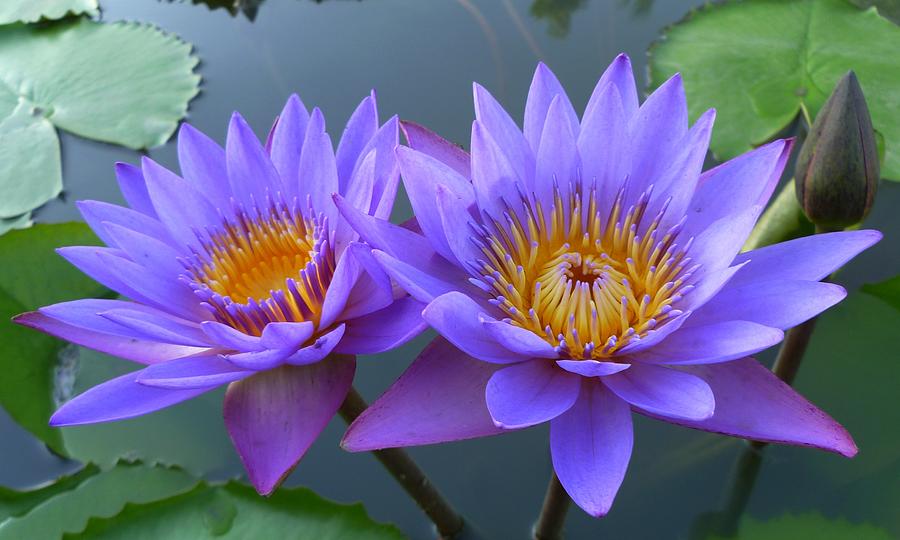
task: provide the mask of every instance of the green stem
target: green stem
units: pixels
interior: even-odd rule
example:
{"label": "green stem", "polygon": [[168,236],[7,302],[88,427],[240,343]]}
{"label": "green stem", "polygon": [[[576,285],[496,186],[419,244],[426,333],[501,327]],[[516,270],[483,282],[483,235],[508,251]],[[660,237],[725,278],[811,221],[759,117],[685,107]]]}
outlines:
{"label": "green stem", "polygon": [[[404,450],[395,448],[371,451],[372,453],[425,513],[434,524],[441,539],[450,539],[455,537],[462,531],[464,523],[461,517],[432,484],[422,471]],[[338,412],[349,425],[367,408],[367,402],[352,386]]]}
{"label": "green stem", "polygon": [[559,481],[558,476],[553,472],[545,496],[540,516],[533,530],[533,539],[538,540],[561,540],[567,512],[571,503],[571,499]]}
{"label": "green stem", "polygon": [[748,251],[810,234],[814,228],[805,216],[797,200],[795,192],[795,183],[793,179],[786,183],[774,198],[772,202],[760,218],[743,247],[743,251]]}

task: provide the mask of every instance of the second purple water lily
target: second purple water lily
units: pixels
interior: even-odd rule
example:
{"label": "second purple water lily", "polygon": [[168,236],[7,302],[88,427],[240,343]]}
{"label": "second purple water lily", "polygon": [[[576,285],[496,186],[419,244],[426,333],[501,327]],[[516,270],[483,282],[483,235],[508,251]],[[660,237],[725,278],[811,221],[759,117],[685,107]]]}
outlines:
{"label": "second purple water lily", "polygon": [[744,253],[739,252],[781,176],[793,141],[777,140],[703,173],[702,169],[716,112],[709,110],[690,127],[681,78],[676,75],[639,105],[629,59],[622,54],[605,71],[580,119],[559,82],[543,64],[537,68],[527,100],[522,130],[485,89],[476,84],[470,155],[418,125],[404,125],[410,148],[398,148],[398,163],[422,234],[361,213],[345,198],[337,197],[339,210],[370,245],[381,266],[414,298],[427,304],[422,316],[442,335],[417,358],[400,379],[349,428],[342,445],[352,451],[426,444],[483,436],[549,422],[552,463],[563,486],[579,506],[595,517],[606,514],[625,475],[633,445],[631,412],[694,428],[756,440],[816,447],[852,457],[858,450],[846,430],[750,357],[782,340],[784,332],[845,298],[843,287],[818,281],[881,238],[878,232],[868,230],[817,235]]}

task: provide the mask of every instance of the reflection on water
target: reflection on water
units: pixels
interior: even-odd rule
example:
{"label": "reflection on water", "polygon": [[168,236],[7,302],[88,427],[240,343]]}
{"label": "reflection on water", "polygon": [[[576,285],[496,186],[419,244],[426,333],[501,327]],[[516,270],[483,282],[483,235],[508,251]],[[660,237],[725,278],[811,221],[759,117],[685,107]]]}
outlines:
{"label": "reflection on water", "polygon": [[[241,14],[251,21],[255,20],[259,8],[266,0],[189,0],[193,5],[205,5],[212,11],[222,9],[226,11],[233,17]],[[182,3],[186,0],[165,0],[170,3]]]}
{"label": "reflection on water", "polygon": [[[587,0],[534,0],[530,7],[529,12],[534,18],[546,21],[548,34],[557,38],[564,38],[569,32],[573,14],[579,10],[585,7]],[[619,0],[619,5],[625,8],[630,8],[632,15],[642,17],[648,15],[654,4],[654,0]]]}
{"label": "reflection on water", "polygon": [[655,0],[620,0],[620,3],[624,6],[631,6],[632,14],[636,16],[644,16],[648,14],[653,6]]}
{"label": "reflection on water", "polygon": [[[190,0],[191,4],[196,5],[205,5],[212,11],[222,9],[226,11],[233,17],[242,15],[252,22],[256,19],[260,6],[267,0]],[[170,3],[182,3],[186,0],[165,0]],[[326,0],[309,0],[315,3],[321,3]],[[363,1],[361,0],[351,0],[354,1]]]}
{"label": "reflection on water", "polygon": [[583,7],[586,0],[535,0],[531,6],[530,11],[531,15],[539,19],[545,19],[548,23],[548,30],[549,34],[557,37],[563,37],[567,35],[569,31],[571,19],[573,12]]}

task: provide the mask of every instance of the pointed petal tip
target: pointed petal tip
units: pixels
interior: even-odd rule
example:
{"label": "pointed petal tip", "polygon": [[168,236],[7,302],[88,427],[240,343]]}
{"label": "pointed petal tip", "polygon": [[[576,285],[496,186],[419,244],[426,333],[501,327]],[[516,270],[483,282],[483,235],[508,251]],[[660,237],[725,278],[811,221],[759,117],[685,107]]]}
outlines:
{"label": "pointed petal tip", "polygon": [[576,504],[586,513],[592,517],[597,519],[605,517],[611,509],[612,504],[596,505],[591,505],[587,504],[583,505],[583,506],[576,501]]}
{"label": "pointed petal tip", "polygon": [[191,125],[187,122],[182,122],[179,127],[178,132],[178,136],[179,138],[187,134],[188,136],[198,130]]}
{"label": "pointed petal tip", "polygon": [[[114,168],[117,174],[123,172],[129,172],[130,169],[136,169],[137,167],[133,164],[127,162],[121,161],[116,161],[114,164]],[[185,125],[189,125],[183,122],[182,127],[182,130]]]}
{"label": "pointed petal tip", "polygon": [[321,109],[317,106],[315,107],[314,107],[310,114],[311,119],[315,118],[318,121],[322,121],[324,128],[324,115]]}
{"label": "pointed petal tip", "polygon": [[548,75],[553,75],[552,71],[547,64],[543,61],[539,61],[537,64],[534,75],[535,80],[536,78]]}
{"label": "pointed petal tip", "polygon": [[847,458],[851,458],[855,457],[858,453],[859,449],[855,442],[850,435],[851,434],[845,432],[845,436],[840,445],[836,449],[839,454]]}
{"label": "pointed petal tip", "polygon": [[858,232],[864,233],[868,236],[870,236],[871,240],[870,246],[875,244],[883,239],[883,233],[877,230],[871,229],[865,229]]}
{"label": "pointed petal tip", "polygon": [[64,427],[72,424],[66,423],[59,413],[58,411],[52,415],[47,424],[51,427]]}
{"label": "pointed petal tip", "polygon": [[67,413],[67,407],[68,403],[64,403],[52,414],[48,422],[49,427],[64,427],[82,425],[90,424],[95,422],[90,422],[80,421],[74,418],[69,417]]}
{"label": "pointed petal tip", "polygon": [[366,452],[383,449],[385,447],[367,442],[364,438],[360,438],[357,433],[358,422],[354,420],[348,427],[341,439],[339,445],[342,450],[352,453]]}
{"label": "pointed petal tip", "polygon": [[248,474],[248,479],[258,494],[263,497],[270,497],[274,492],[286,478],[294,468],[291,468],[280,477],[275,479],[261,478]]}
{"label": "pointed petal tip", "polygon": [[35,328],[35,324],[33,320],[34,316],[39,312],[33,311],[29,311],[18,314],[10,318],[10,321],[16,324],[32,328]]}

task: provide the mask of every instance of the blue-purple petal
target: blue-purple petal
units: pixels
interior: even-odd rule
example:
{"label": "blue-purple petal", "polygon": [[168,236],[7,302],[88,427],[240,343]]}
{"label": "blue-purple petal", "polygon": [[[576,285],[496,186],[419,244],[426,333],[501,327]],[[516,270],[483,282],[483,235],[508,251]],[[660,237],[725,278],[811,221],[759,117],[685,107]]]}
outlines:
{"label": "blue-purple petal", "polygon": [[488,382],[486,388],[486,401],[488,409],[496,425],[508,429],[516,429],[530,426],[549,421],[566,412],[577,401],[581,385],[581,377],[568,371],[559,368],[554,362],[544,359],[535,359],[506,367],[495,372]]}
{"label": "blue-purple petal", "polygon": [[629,405],[599,383],[589,383],[584,385],[577,402],[567,411],[551,421],[550,442],[553,467],[560,482],[576,504],[592,517],[602,517],[608,513],[624,478],[631,455],[633,443],[633,429]]}

